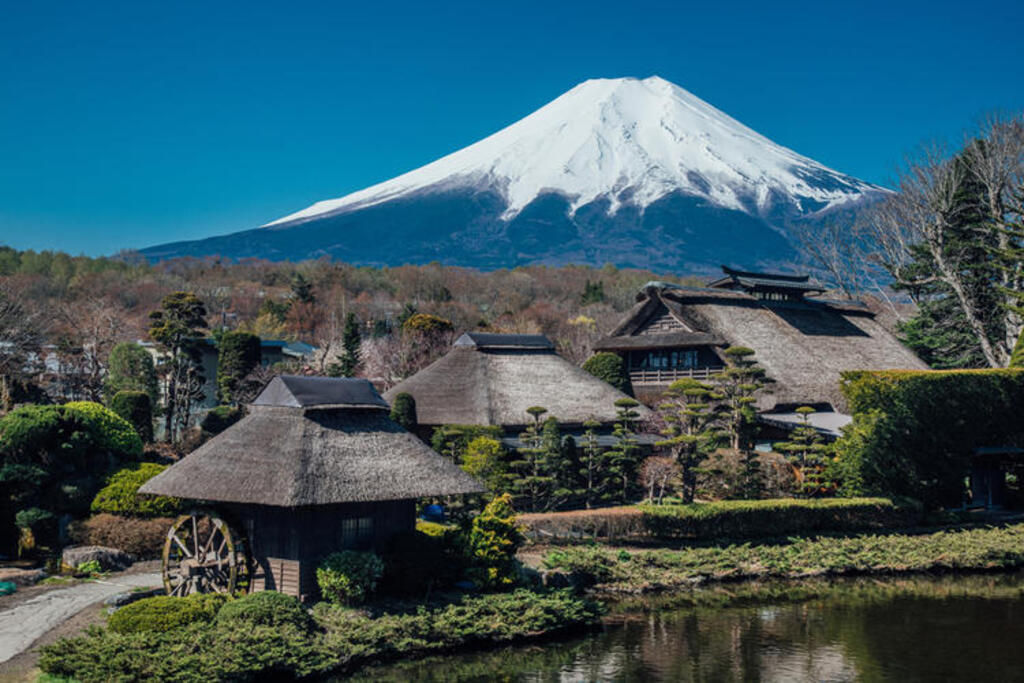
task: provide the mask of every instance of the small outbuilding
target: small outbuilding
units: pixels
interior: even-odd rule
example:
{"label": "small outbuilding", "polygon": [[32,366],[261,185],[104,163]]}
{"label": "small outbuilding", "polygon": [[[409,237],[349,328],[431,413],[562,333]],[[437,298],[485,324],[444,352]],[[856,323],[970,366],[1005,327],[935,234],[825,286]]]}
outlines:
{"label": "small outbuilding", "polygon": [[378,549],[397,533],[414,529],[416,500],[420,497],[478,493],[485,489],[475,480],[390,419],[388,405],[367,380],[290,376],[281,376],[272,380],[252,404],[247,416],[145,484],[139,493],[179,497],[210,506],[211,512],[183,516],[169,532],[164,555],[164,578],[168,593],[182,595],[196,591],[233,590],[244,574],[250,591],[277,590],[306,600],[316,593],[315,568],[321,557],[341,549]]}

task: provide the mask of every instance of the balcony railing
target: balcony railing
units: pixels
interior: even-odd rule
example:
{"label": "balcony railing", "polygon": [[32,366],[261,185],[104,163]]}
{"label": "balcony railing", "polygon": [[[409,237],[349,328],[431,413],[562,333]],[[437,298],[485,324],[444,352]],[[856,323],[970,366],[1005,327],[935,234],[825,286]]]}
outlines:
{"label": "balcony railing", "polygon": [[668,384],[681,378],[691,378],[701,381],[708,381],[714,375],[724,370],[724,366],[716,366],[712,367],[705,367],[685,369],[633,369],[629,371],[631,383],[635,385],[656,384]]}

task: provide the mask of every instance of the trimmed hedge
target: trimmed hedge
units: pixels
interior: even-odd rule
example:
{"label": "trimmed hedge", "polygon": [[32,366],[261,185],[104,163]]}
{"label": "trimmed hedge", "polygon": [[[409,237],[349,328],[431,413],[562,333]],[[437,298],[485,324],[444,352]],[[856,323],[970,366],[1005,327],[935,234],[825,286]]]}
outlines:
{"label": "trimmed hedge", "polygon": [[1024,446],[1024,420],[1020,417],[1024,403],[1024,369],[985,370],[844,372],[840,388],[848,400],[854,420],[836,443],[837,458],[833,473],[840,482],[842,495],[864,495],[905,496],[920,500],[930,507],[960,505],[963,499],[965,478],[969,471],[971,454],[979,447]]}
{"label": "trimmed hedge", "polygon": [[133,425],[144,443],[151,443],[153,439],[153,416],[151,400],[148,394],[142,391],[123,390],[116,393],[110,401],[110,409],[115,413]]}
{"label": "trimmed hedge", "polygon": [[143,518],[168,517],[179,514],[184,506],[180,499],[162,496],[139,496],[138,491],[141,486],[168,467],[155,463],[141,463],[118,471],[110,477],[106,486],[99,491],[91,503],[91,513],[104,513]]}
{"label": "trimmed hedge", "polygon": [[633,395],[633,390],[624,361],[619,355],[611,352],[599,352],[587,359],[582,366],[583,370],[631,396]]}
{"label": "trimmed hedge", "polygon": [[287,624],[302,630],[310,630],[315,626],[308,612],[296,598],[274,591],[262,591],[246,595],[225,605],[217,615],[217,624],[232,625],[236,628],[248,628],[258,626],[280,627]]}
{"label": "trimmed hedge", "polygon": [[211,593],[207,594],[199,593],[182,598],[163,595],[146,598],[129,604],[115,611],[108,619],[107,625],[111,632],[122,634],[146,632],[162,632],[193,623],[212,621],[220,609],[230,598],[225,594]]}
{"label": "trimmed hedge", "polygon": [[644,526],[649,533],[657,537],[699,539],[781,537],[820,532],[858,531],[900,527],[913,524],[921,514],[916,509],[897,507],[891,500],[880,498],[837,499],[784,499],[723,501],[685,505],[640,505]]}

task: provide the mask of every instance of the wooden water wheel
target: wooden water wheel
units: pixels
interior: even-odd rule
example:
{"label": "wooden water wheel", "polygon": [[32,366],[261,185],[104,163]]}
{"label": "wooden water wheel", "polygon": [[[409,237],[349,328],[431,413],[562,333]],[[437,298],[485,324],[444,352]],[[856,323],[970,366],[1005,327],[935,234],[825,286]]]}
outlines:
{"label": "wooden water wheel", "polygon": [[162,571],[164,585],[168,595],[183,597],[192,593],[231,593],[248,588],[248,559],[245,554],[242,537],[233,531],[225,521],[211,512],[199,510],[178,518],[168,532],[164,547]]}

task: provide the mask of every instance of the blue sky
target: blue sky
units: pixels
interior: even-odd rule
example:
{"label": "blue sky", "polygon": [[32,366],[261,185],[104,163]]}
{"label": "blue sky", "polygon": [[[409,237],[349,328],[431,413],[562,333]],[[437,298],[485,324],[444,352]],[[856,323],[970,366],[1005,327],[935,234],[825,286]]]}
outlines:
{"label": "blue sky", "polygon": [[326,2],[97,2],[6,3],[0,25],[0,242],[20,248],[53,249],[94,254],[251,228],[322,199],[337,197],[417,167],[512,123],[586,78],[659,75],[682,86],[782,145],[864,179],[884,183],[904,154],[928,139],[953,139],[987,110],[1024,110],[1024,9],[1020,2],[716,2],[422,2],[362,3]]}

